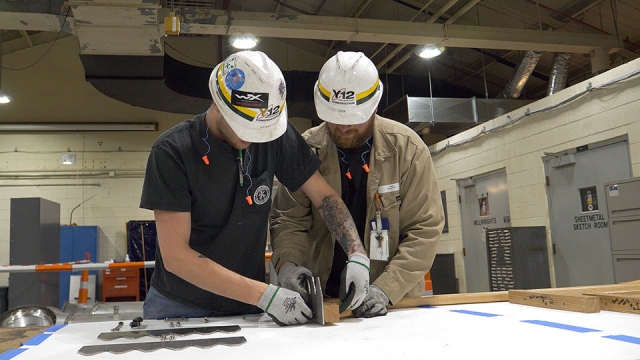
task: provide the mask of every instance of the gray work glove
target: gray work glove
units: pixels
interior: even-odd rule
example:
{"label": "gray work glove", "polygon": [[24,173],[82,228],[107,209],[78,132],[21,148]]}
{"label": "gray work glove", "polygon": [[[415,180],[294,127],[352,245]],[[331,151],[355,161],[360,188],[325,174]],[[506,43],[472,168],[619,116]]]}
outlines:
{"label": "gray work glove", "polygon": [[387,307],[389,303],[389,299],[382,289],[375,285],[370,285],[369,292],[365,298],[364,302],[357,308],[353,312],[354,316],[360,318],[360,317],[369,318],[376,316],[383,316],[387,314]]}
{"label": "gray work glove", "polygon": [[307,320],[312,318],[312,311],[304,302],[299,293],[270,284],[265,291],[258,302],[257,306],[266,312],[277,324],[282,326],[305,323]]}
{"label": "gray work glove", "polygon": [[304,275],[313,276],[310,270],[304,267],[295,264],[290,262],[287,262],[281,267],[277,277],[278,283],[282,287],[287,289],[292,290],[300,294],[306,303],[308,303],[309,295],[306,290],[301,284]]}
{"label": "gray work glove", "polygon": [[355,310],[363,302],[369,290],[369,281],[370,259],[364,255],[360,254],[353,254],[348,257],[347,263],[341,274],[341,282],[339,292],[339,298],[342,303],[338,309],[341,313],[347,309]]}

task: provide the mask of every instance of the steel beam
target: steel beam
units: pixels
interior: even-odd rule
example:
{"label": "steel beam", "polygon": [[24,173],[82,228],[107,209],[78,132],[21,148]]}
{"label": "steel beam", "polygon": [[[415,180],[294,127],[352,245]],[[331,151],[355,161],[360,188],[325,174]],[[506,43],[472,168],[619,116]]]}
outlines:
{"label": "steel beam", "polygon": [[[554,52],[587,53],[596,48],[617,49],[617,41],[613,35],[576,33],[520,29],[509,29],[493,27],[479,26],[414,23],[402,21],[346,18],[342,17],[295,15],[249,12],[226,12],[218,10],[203,11],[185,12],[186,21],[181,26],[181,34],[220,35],[236,32],[245,32],[256,33],[263,37],[294,38],[325,40],[335,40],[380,43],[411,44],[416,45],[436,43],[449,47],[456,47],[513,50],[528,50]],[[229,15],[233,20],[229,26]]]}

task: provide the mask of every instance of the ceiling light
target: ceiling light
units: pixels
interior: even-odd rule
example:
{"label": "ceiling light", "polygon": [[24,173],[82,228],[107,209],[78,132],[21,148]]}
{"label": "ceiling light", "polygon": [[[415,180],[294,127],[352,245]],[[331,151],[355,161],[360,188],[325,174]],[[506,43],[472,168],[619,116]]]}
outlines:
{"label": "ceiling light", "polygon": [[0,89],[0,104],[5,104],[10,102],[11,101],[11,97],[5,93],[5,92]]}
{"label": "ceiling light", "polygon": [[250,49],[255,47],[259,43],[260,39],[252,34],[238,34],[236,35],[231,35],[229,38],[229,43],[234,47],[238,49]]}
{"label": "ceiling light", "polygon": [[443,46],[439,46],[431,44],[421,47],[416,51],[417,55],[423,58],[431,58],[435,57],[439,55],[444,51],[445,47]]}

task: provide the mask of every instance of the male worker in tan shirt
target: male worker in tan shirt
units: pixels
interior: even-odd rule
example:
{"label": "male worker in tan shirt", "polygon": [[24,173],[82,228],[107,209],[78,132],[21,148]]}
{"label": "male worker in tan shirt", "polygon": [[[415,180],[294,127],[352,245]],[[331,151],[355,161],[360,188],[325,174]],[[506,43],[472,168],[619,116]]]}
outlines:
{"label": "male worker in tan shirt", "polygon": [[[429,270],[433,262],[444,223],[444,214],[436,176],[428,148],[419,135],[403,124],[375,115],[383,90],[375,65],[362,53],[340,52],[324,64],[314,89],[316,112],[325,123],[304,132],[303,137],[322,161],[319,171],[327,181],[341,196],[352,215],[370,258],[370,290],[363,303],[352,312],[359,317],[371,317],[387,314],[387,305],[398,302],[403,296],[416,297],[422,295],[424,288],[424,276]],[[272,261],[277,270],[280,285],[308,296],[300,284],[300,275],[312,273],[320,277],[326,296],[344,298],[350,291],[341,286],[341,275],[348,260],[306,195],[300,191],[292,192],[282,188],[277,191],[272,208],[270,232],[273,249]]]}

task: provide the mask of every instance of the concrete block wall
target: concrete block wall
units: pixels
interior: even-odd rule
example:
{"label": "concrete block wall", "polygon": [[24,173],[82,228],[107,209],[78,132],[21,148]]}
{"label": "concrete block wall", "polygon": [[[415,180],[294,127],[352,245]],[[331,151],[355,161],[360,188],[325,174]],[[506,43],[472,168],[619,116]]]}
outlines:
{"label": "concrete block wall", "polygon": [[[49,53],[36,63],[52,44],[43,45],[3,56],[2,89],[13,96],[13,102],[0,106],[0,123],[63,122],[158,122],[158,131],[144,132],[10,133],[0,133],[0,263],[9,264],[10,198],[39,197],[61,203],[60,225],[69,225],[71,209],[90,198],[73,212],[73,222],[79,225],[97,225],[99,229],[99,258],[94,260],[123,259],[127,249],[125,223],[130,220],[153,220],[153,212],[139,208],[144,172],[149,152],[154,141],[163,131],[185,119],[192,118],[193,114],[174,114],[144,109],[116,101],[101,94],[85,80],[83,67],[80,61],[77,38],[69,37],[56,42]],[[60,156],[64,153],[76,154],[76,165],[60,165]],[[0,286],[7,286],[8,274],[0,274]],[[24,70],[6,70],[25,67],[29,67]]]}
{"label": "concrete block wall", "polygon": [[[475,127],[430,147],[439,181],[440,189],[447,191],[447,206],[450,232],[442,236],[439,248],[440,253],[454,253],[456,264],[456,275],[460,280],[460,291],[465,291],[463,248],[460,215],[460,208],[455,180],[481,174],[502,168],[506,169],[512,226],[546,226],[549,244],[551,244],[549,213],[543,159],[545,152],[553,153],[620,136],[628,135],[633,175],[640,174],[640,101],[637,94],[640,90],[640,75],[636,75],[615,84],[602,88],[597,87],[640,70],[640,59],[616,68],[510,113]],[[561,106],[546,111],[536,112],[564,102],[588,88],[597,88]],[[527,113],[531,114],[518,121],[499,130],[489,131]],[[551,265],[552,285],[555,284],[553,264]],[[456,146],[447,146],[462,142],[466,143]],[[466,142],[478,134],[473,140]]]}

